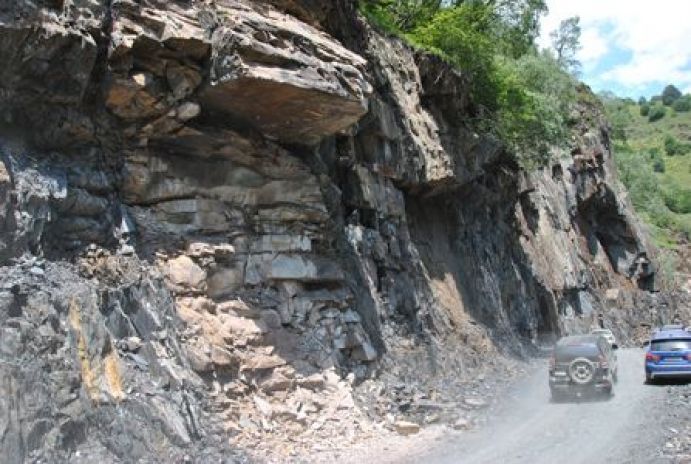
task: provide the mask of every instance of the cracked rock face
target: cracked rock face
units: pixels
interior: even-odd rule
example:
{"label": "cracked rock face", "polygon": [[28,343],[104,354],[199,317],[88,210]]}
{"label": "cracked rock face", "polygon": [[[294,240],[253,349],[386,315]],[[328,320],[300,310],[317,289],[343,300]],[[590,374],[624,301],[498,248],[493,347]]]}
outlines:
{"label": "cracked rock face", "polygon": [[[308,455],[319,440],[355,440],[375,427],[353,401],[352,387],[378,376],[407,382],[406,397],[424,400],[422,390],[444,393],[500,347],[525,353],[544,339],[589,328],[600,321],[617,325],[618,339],[635,339],[640,306],[663,322],[684,299],[648,297],[656,276],[651,251],[617,185],[606,126],[597,107],[579,106],[584,123],[574,127],[573,147],[545,170],[530,174],[520,171],[496,141],[475,132],[467,121],[475,112],[464,76],[433,57],[416,54],[398,41],[378,35],[357,18],[351,1],[270,0],[260,1],[71,0],[3,3],[0,7],[0,347],[0,447],[7,462],[239,462],[251,458],[289,461]],[[396,414],[425,408],[420,404],[398,408]]]}

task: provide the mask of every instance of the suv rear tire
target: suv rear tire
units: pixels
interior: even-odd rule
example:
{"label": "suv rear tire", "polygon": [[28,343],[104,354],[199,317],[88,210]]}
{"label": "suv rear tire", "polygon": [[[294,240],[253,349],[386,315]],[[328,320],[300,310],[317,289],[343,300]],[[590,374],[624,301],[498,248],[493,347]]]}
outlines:
{"label": "suv rear tire", "polygon": [[592,362],[586,358],[580,357],[573,360],[569,365],[568,370],[569,376],[573,382],[580,385],[584,385],[592,382],[595,374],[595,369]]}

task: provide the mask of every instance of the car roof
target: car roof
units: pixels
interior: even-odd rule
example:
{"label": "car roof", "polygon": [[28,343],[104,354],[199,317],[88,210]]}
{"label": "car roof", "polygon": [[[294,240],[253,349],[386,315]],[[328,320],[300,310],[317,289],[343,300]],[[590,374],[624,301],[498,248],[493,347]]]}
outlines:
{"label": "car roof", "polygon": [[681,324],[666,324],[668,325],[664,325],[657,330],[661,330],[664,331],[667,330],[683,330],[684,328],[685,327]]}
{"label": "car roof", "polygon": [[670,339],[691,339],[691,332],[683,329],[674,329],[672,330],[662,330],[654,332],[651,338],[654,341]]}
{"label": "car roof", "polygon": [[576,335],[564,337],[557,342],[557,346],[571,346],[589,344],[596,344],[600,337],[596,335]]}

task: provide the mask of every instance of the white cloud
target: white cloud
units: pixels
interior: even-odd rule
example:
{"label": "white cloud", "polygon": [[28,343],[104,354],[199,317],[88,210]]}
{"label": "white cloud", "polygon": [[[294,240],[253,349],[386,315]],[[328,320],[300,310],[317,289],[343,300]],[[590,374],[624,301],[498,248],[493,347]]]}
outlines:
{"label": "white cloud", "polygon": [[581,40],[582,47],[578,54],[578,58],[582,62],[586,69],[593,68],[599,60],[602,57],[607,54],[609,47],[608,48],[607,38],[596,28],[588,28],[582,31]]}
{"label": "white cloud", "polygon": [[547,0],[550,12],[543,20],[542,34],[538,42],[543,46],[549,46],[549,32],[557,28],[560,21],[568,17],[577,15],[581,17],[582,37],[582,48],[577,56],[583,62],[586,71],[594,69],[595,65],[614,48],[628,51],[632,54],[628,62],[615,65],[598,76],[584,76],[603,81],[609,81],[627,88],[641,88],[647,85],[659,83],[672,83],[683,88],[691,87],[691,0],[659,0],[655,2],[636,0]]}

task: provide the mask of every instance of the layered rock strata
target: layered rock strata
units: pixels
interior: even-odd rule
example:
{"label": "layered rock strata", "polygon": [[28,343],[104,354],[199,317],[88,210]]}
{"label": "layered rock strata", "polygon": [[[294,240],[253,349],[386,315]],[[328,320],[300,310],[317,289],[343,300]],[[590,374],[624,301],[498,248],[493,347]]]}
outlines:
{"label": "layered rock strata", "polygon": [[[523,352],[554,336],[613,322],[624,340],[641,321],[667,320],[677,301],[654,313],[621,302],[643,297],[656,285],[651,253],[616,177],[606,122],[583,88],[569,151],[555,153],[553,165],[533,173],[522,172],[498,141],[477,132],[471,122],[477,111],[465,77],[435,57],[413,52],[400,41],[380,35],[357,17],[352,2],[272,1],[16,1],[0,7],[0,227],[0,446],[9,462],[132,462],[233,460],[275,435],[322,437],[368,433],[372,426],[352,402],[351,386],[376,376],[418,382],[460,379],[489,351]],[[345,414],[352,419],[347,427],[337,420]],[[297,456],[294,451],[277,452],[285,459]]]}

